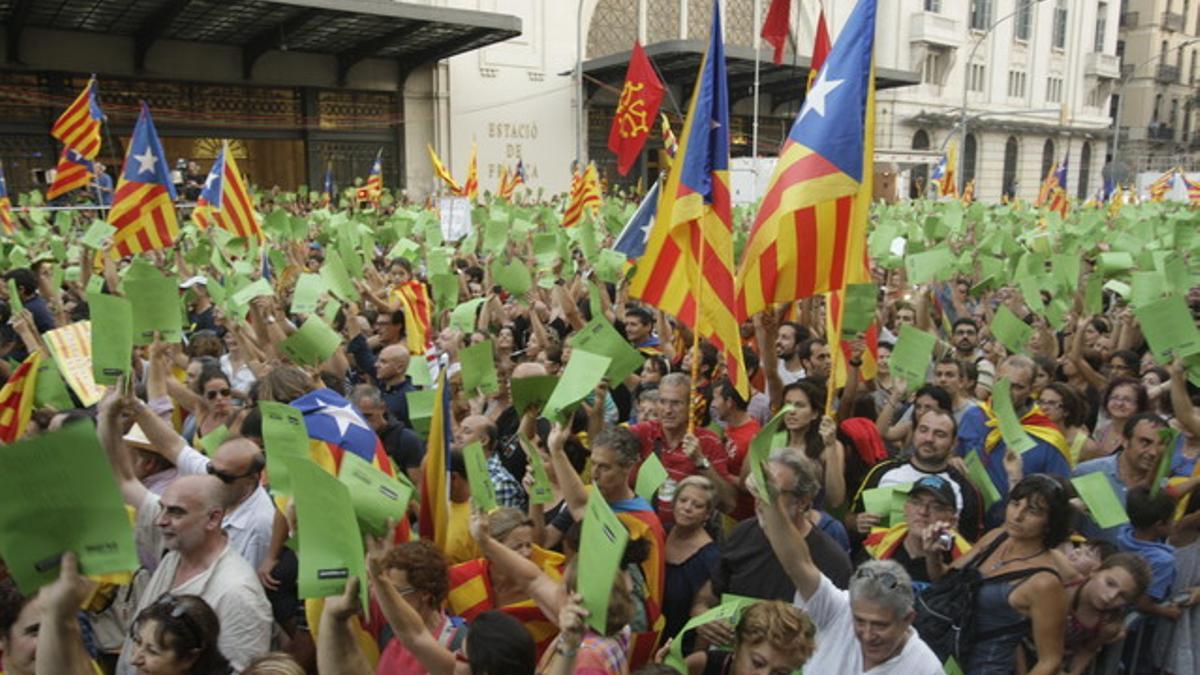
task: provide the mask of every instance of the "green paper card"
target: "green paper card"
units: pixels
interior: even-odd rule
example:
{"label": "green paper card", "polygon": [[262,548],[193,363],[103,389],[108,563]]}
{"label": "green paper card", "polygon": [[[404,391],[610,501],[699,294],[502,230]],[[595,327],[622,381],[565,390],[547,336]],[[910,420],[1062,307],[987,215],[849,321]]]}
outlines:
{"label": "green paper card", "polygon": [[302,413],[297,409],[288,405],[271,401],[259,401],[258,405],[262,419],[263,444],[268,460],[267,468],[270,488],[273,494],[289,496],[293,494],[290,480],[288,458],[296,458],[311,461],[309,450],[309,439]]}
{"label": "green paper card", "polygon": [[998,420],[1002,436],[1006,446],[1018,453],[1022,453],[1035,447],[1036,443],[1023,428],[1014,408],[1011,396],[1011,384],[1006,378],[1001,378],[995,384],[992,394],[992,404],[993,410]]}
{"label": "green paper card", "polygon": [[579,567],[577,589],[583,600],[583,605],[589,614],[586,620],[589,626],[603,634],[606,629],[608,605],[629,536],[627,529],[617,517],[598,490],[591,490],[582,527],[579,554]]}
{"label": "green paper card", "polygon": [[498,508],[495,491],[487,465],[487,461],[482,446],[479,442],[473,442],[462,449],[468,480],[470,487],[471,499],[478,508],[486,513],[493,511]]}
{"label": "green paper card", "polygon": [[557,237],[553,232],[547,233],[535,234],[533,238],[533,250],[536,263],[539,267],[548,269],[553,267],[559,259],[557,248]]}
{"label": "green paper card", "polygon": [[329,290],[324,278],[318,274],[304,273],[298,277],[293,293],[290,313],[298,315],[308,315],[316,313],[319,299],[321,295]]}
{"label": "green paper card", "polygon": [[448,275],[453,273],[451,268],[450,259],[450,252],[446,249],[438,247],[428,249],[426,260],[427,271],[430,276],[439,275]]}
{"label": "green paper card", "polygon": [[347,487],[353,508],[362,530],[377,537],[387,536],[387,520],[400,523],[406,516],[408,506],[415,488],[402,472],[398,472],[396,477],[389,476],[365,460],[352,453],[344,453],[337,480]]}
{"label": "green paper card", "polygon": [[403,237],[397,242],[389,252],[387,256],[389,259],[404,258],[413,261],[422,248],[419,244],[405,237]]}
{"label": "green paper card", "polygon": [[98,294],[88,296],[91,321],[91,338],[93,379],[97,384],[108,385],[116,384],[118,378],[130,374],[133,342],[133,314],[132,305],[126,298],[112,295]]}
{"label": "green paper card", "polygon": [[1103,292],[1103,278],[1099,275],[1094,274],[1089,275],[1085,289],[1084,302],[1084,312],[1089,315],[1094,315],[1102,312]]}
{"label": "green paper card", "polygon": [[984,501],[985,509],[990,507],[994,504],[1000,502],[1002,498],[999,492],[983,464],[978,452],[972,451],[964,458],[968,471],[968,476],[971,481],[980,492]]}
{"label": "green paper card", "polygon": [[532,446],[531,442],[522,435],[518,434],[518,440],[528,460],[533,477],[533,483],[529,491],[529,499],[531,504],[550,504],[554,502],[555,498],[543,459],[536,448]]}
{"label": "green paper card", "polygon": [[111,236],[116,232],[116,228],[103,220],[97,219],[92,222],[79,241],[93,250],[102,250],[105,239]]}
{"label": "green paper card", "polygon": [[843,314],[841,330],[842,336],[851,338],[867,330],[874,320],[877,301],[877,287],[873,284],[848,284],[843,295]]}
{"label": "green paper card", "polygon": [[[670,648],[663,663],[673,668],[680,673],[689,673],[682,652],[685,634],[699,626],[718,621],[723,621],[736,626],[742,613],[750,606],[761,601],[754,598],[736,598],[727,602],[724,595],[721,604],[698,615],[689,619],[671,642]],[[712,645],[713,648],[729,651],[733,651],[733,644],[728,645]]]}
{"label": "green paper card", "polygon": [[1167,427],[1158,430],[1164,450],[1161,455],[1155,475],[1150,488],[1150,496],[1154,496],[1166,485],[1166,481],[1170,473],[1171,466],[1175,452],[1176,443],[1180,432],[1173,428]]}
{"label": "green paper card", "polygon": [[7,284],[10,308],[13,315],[19,314],[23,309],[23,305],[17,285],[15,280],[11,278],[7,280]]}
{"label": "green paper card", "polygon": [[1130,285],[1112,278],[1103,284],[1103,289],[1115,293],[1123,299],[1128,300],[1132,294],[1132,289]]}
{"label": "green paper card", "polygon": [[1103,529],[1108,529],[1129,522],[1127,513],[1114,490],[1107,475],[1102,472],[1098,471],[1075,477],[1071,479],[1079,496],[1087,506],[1093,520]]}
{"label": "green paper card", "polygon": [[319,365],[328,360],[342,343],[342,337],[321,318],[316,316],[309,316],[300,328],[277,346],[295,364],[304,365]]}
{"label": "green paper card", "polygon": [[604,249],[599,255],[593,266],[598,279],[608,283],[618,283],[624,278],[627,259],[624,253],[612,250]]}
{"label": "green paper card", "polygon": [[491,220],[486,224],[483,245],[483,251],[488,254],[494,255],[498,255],[502,253],[507,245],[509,233],[509,227],[508,223],[500,220]]}
{"label": "green paper card", "polygon": [[863,490],[862,497],[864,512],[883,517],[889,516],[891,508],[893,488],[897,486],[889,485],[890,486],[879,487]]}
{"label": "green paper card", "polygon": [[1033,328],[1020,319],[1006,305],[1001,305],[996,312],[989,329],[992,335],[1012,353],[1024,353],[1027,345],[1034,332]]}
{"label": "green paper card", "polygon": [[905,265],[908,279],[910,283],[918,284],[930,282],[947,276],[954,266],[957,259],[948,246],[943,245],[923,252],[908,255],[905,260]]}
{"label": "green paper card", "polygon": [[320,275],[324,280],[327,286],[334,295],[344,302],[356,302],[361,298],[354,286],[347,268],[338,251],[328,250],[323,264],[320,270]]}
{"label": "green paper card", "polygon": [[1196,328],[1184,297],[1176,295],[1152,302],[1134,310],[1152,354],[1157,362],[1164,365],[1169,364],[1176,356],[1185,357],[1200,353],[1200,332]]}
{"label": "green paper card", "polygon": [[936,336],[905,324],[901,329],[899,337],[889,357],[889,366],[891,373],[904,379],[908,384],[908,392],[915,392],[925,381],[936,343]]}
{"label": "green paper card", "polygon": [[59,559],[64,552],[74,551],[77,555],[81,573],[89,575],[129,572],[137,569],[138,561],[132,526],[111,468],[99,443],[95,428],[90,422],[76,422],[7,446],[0,453],[0,494],[4,495],[0,512],[0,546],[10,573],[23,593],[31,596],[41,587],[55,581],[59,575]]}
{"label": "green paper card", "polygon": [[450,327],[467,335],[475,332],[479,307],[486,301],[486,298],[476,298],[459,304],[451,313]]}
{"label": "green paper card", "polygon": [[656,453],[650,453],[642,462],[637,472],[637,477],[635,487],[635,493],[640,497],[652,503],[654,494],[668,478],[668,473]]}
{"label": "green paper card", "polygon": [[514,259],[503,265],[498,261],[493,262],[491,269],[493,280],[511,294],[519,297],[524,295],[533,285],[532,276],[527,266],[520,260]]}
{"label": "green paper card", "polygon": [[568,341],[573,351],[580,350],[611,358],[610,365],[604,376],[614,387],[624,381],[627,377],[640,369],[645,359],[636,349],[629,344],[604,317],[598,315]]}
{"label": "green paper card", "polygon": [[568,412],[594,392],[596,386],[600,383],[611,364],[611,359],[606,356],[598,355],[578,349],[573,349],[566,367],[562,373],[558,383],[545,404],[543,417],[553,420]]}
{"label": "green paper card", "polygon": [[912,487],[912,483],[906,483],[890,486],[892,488],[889,496],[888,513],[888,526],[893,527],[901,523],[906,521],[906,515],[904,509],[909,493]]}
{"label": "green paper card", "polygon": [[435,390],[421,390],[417,391],[411,391],[406,394],[409,413],[409,420],[415,432],[422,436],[428,435],[436,394]]}
{"label": "green paper card", "polygon": [[182,322],[180,299],[177,279],[159,276],[155,278],[139,279],[126,278],[123,287],[125,295],[137,311],[132,314],[134,345],[147,345],[153,343],[155,331],[160,334],[162,342],[167,343],[179,342],[181,338]]}
{"label": "green paper card", "polygon": [[461,366],[461,372],[464,391],[473,396],[477,390],[487,394],[495,394],[498,390],[498,381],[494,359],[493,344],[491,340],[486,340],[460,350],[458,355]]}
{"label": "green paper card", "polygon": [[1102,274],[1106,276],[1131,270],[1134,266],[1134,262],[1131,253],[1124,251],[1108,252],[1100,253],[1097,257],[1097,265]]}
{"label": "green paper card", "polygon": [[776,434],[783,422],[786,414],[792,411],[791,406],[785,405],[752,439],[748,453],[748,458],[751,463],[751,474],[754,478],[756,496],[765,503],[770,503],[771,499],[768,489],[765,471],[765,465],[774,446],[773,441]]}
{"label": "green paper card", "polygon": [[516,411],[522,415],[531,407],[541,410],[549,399],[559,380],[558,376],[547,375],[543,376],[535,376],[512,378],[510,383],[513,405]]}
{"label": "green paper card", "polygon": [[953,655],[950,655],[944,665],[944,673],[947,675],[964,675],[964,672]]}
{"label": "green paper card", "polygon": [[274,292],[269,282],[264,279],[258,279],[252,283],[243,287],[233,294],[232,301],[237,305],[243,307],[247,307],[254,298],[265,296],[273,296]]}
{"label": "green paper card", "polygon": [[412,384],[418,387],[426,388],[432,385],[432,380],[427,360],[422,357],[410,359],[409,366],[406,374],[412,380]]}
{"label": "green paper card", "polygon": [[226,425],[222,424],[205,435],[197,439],[196,448],[206,455],[210,456],[228,439],[230,432]]}
{"label": "green paper card", "polygon": [[359,578],[361,604],[365,611],[367,607],[367,586],[363,541],[349,492],[344,484],[311,461],[301,459],[287,458],[288,468],[295,494],[297,537],[303,543],[299,550],[298,595],[302,598],[321,598],[343,594],[347,580],[353,576]]}
{"label": "green paper card", "polygon": [[34,406],[39,407],[50,407],[56,410],[65,411],[76,407],[54,359],[43,359],[38,368],[38,374],[35,385],[35,395]]}
{"label": "green paper card", "polygon": [[458,277],[454,275],[438,274],[430,277],[430,284],[432,288],[434,305],[440,310],[451,309],[458,305],[460,288]]}

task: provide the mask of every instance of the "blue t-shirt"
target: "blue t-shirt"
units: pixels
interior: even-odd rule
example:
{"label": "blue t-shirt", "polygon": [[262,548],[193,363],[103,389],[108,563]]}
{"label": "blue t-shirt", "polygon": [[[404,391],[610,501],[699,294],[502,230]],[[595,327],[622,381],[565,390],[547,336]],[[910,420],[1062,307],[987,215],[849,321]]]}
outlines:
{"label": "blue t-shirt", "polygon": [[1168,597],[1175,582],[1176,571],[1174,559],[1175,548],[1169,544],[1158,542],[1145,541],[1134,538],[1131,525],[1126,524],[1120,527],[1117,538],[1117,544],[1120,550],[1139,554],[1147,561],[1152,571],[1152,581],[1145,593],[1157,602],[1162,602]]}

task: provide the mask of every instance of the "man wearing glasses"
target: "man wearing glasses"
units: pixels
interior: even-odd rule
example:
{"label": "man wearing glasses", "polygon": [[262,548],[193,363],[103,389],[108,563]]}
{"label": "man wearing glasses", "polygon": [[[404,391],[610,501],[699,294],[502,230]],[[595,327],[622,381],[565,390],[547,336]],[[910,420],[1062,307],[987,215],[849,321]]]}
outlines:
{"label": "man wearing glasses", "polygon": [[776,556],[796,588],[794,603],[810,617],[817,628],[817,649],[805,666],[806,672],[857,675],[870,671],[873,675],[942,675],[942,663],[911,626],[915,617],[913,585],[907,572],[896,561],[869,561],[860,566],[850,579],[849,590],[839,590],[813,561],[808,544],[791,518],[776,477],[766,472],[771,502],[756,501],[758,518]]}
{"label": "man wearing glasses", "polygon": [[960,536],[947,532],[945,540],[939,540],[932,550],[926,546],[923,535],[928,525],[936,522],[949,523],[954,527],[958,519],[957,495],[950,481],[937,474],[925,476],[911,484],[903,509],[904,520],[887,527],[874,527],[864,541],[864,559],[893,560],[902,566],[911,578],[915,591],[920,592],[932,582],[927,565],[927,558],[931,555],[948,556],[952,560],[967,552],[972,545]]}

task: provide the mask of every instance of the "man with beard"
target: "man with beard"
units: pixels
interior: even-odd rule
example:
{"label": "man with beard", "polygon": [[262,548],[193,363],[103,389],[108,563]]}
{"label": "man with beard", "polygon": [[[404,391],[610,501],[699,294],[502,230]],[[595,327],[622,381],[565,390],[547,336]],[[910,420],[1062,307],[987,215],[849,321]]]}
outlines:
{"label": "man with beard", "polygon": [[864,535],[883,522],[880,516],[865,512],[862,494],[866,490],[879,487],[913,484],[928,476],[939,476],[947,480],[954,492],[959,531],[968,541],[974,541],[981,533],[983,505],[981,495],[962,470],[952,464],[958,428],[951,412],[932,407],[919,416],[913,435],[913,446],[910,452],[902,453],[899,457],[878,462],[870,471],[859,488],[845,522],[848,531]]}
{"label": "man with beard", "polygon": [[778,358],[778,372],[783,387],[806,377],[806,369],[800,354],[801,345],[810,339],[810,333],[807,328],[795,322],[788,321],[779,324],[775,345]]}
{"label": "man with beard", "polygon": [[951,344],[940,343],[942,357],[952,356],[956,360],[975,364],[977,371],[976,387],[974,393],[975,397],[983,401],[989,397],[996,377],[994,364],[988,360],[979,346],[979,328],[977,322],[969,317],[961,317],[953,322]]}

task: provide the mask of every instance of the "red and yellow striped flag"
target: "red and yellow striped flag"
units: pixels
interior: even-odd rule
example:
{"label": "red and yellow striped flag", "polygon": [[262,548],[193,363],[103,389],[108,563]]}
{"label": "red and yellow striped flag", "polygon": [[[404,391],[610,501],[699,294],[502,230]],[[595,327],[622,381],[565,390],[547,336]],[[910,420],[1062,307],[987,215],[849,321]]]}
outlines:
{"label": "red and yellow striped flag", "polygon": [[0,391],[0,441],[10,445],[22,436],[30,420],[36,388],[37,373],[41,360],[41,351],[35,351],[18,366]]}
{"label": "red and yellow striped flag", "polygon": [[435,174],[444,182],[452,193],[457,194],[462,194],[463,188],[453,177],[436,152],[431,145],[427,144],[427,148]]}
{"label": "red and yellow striped flag", "polygon": [[422,462],[422,479],[420,483],[419,526],[420,536],[433,542],[443,552],[447,545],[450,511],[449,487],[450,483],[450,458],[453,420],[451,414],[450,399],[451,393],[448,384],[447,369],[443,367],[439,371],[435,389],[435,395],[425,455]]}
{"label": "red and yellow striped flag", "polygon": [[575,226],[581,222],[585,212],[597,213],[602,200],[602,196],[598,172],[593,162],[589,163],[582,176],[577,175],[572,181],[572,188],[569,201],[563,217],[562,227],[566,228]]}
{"label": "red and yellow striped flag", "polygon": [[53,200],[73,190],[86,187],[92,182],[95,172],[95,164],[76,151],[68,147],[63,150],[55,170],[55,177],[45,196],[45,200]]}
{"label": "red and yellow striped flag", "polygon": [[153,124],[148,107],[143,101],[139,116],[115,192],[113,203],[108,215],[108,222],[116,228],[111,255],[116,259],[144,251],[167,248],[173,245],[179,231],[174,204],[176,195],[167,162],[167,158]]}
{"label": "red and yellow striped flag", "polygon": [[728,376],[742,396],[749,399],[749,383],[743,359],[735,301],[731,199],[729,176],[730,125],[729,120],[729,96],[719,8],[714,7],[710,40],[692,96],[677,155],[662,192],[655,219],[647,238],[645,254],[638,259],[630,294],[671,314],[711,343],[722,353]]}
{"label": "red and yellow striped flag", "polygon": [[467,177],[462,187],[461,197],[464,196],[473,201],[477,198],[478,190],[477,146],[473,141],[468,167]]}
{"label": "red and yellow striped flag", "polygon": [[392,290],[392,297],[400,306],[404,314],[405,322],[406,343],[411,355],[415,356],[423,354],[432,346],[431,315],[432,304],[425,284],[416,280],[411,280]]}
{"label": "red and yellow striped flag", "polygon": [[104,117],[97,100],[97,83],[94,75],[79,95],[55,122],[50,131],[51,136],[59,140],[67,148],[74,150],[87,159],[94,160],[98,154],[101,143],[101,122]]}
{"label": "red and yellow striped flag", "polygon": [[16,229],[11,207],[11,201],[8,194],[7,184],[2,165],[0,165],[0,225],[3,229],[4,233],[11,235],[15,233]]}
{"label": "red and yellow striped flag", "polygon": [[198,226],[205,229],[215,224],[237,236],[257,239],[261,242],[264,238],[258,216],[232,153],[226,142],[211,169],[193,212],[193,219]]}

